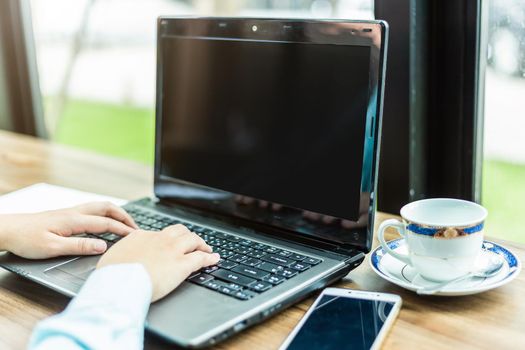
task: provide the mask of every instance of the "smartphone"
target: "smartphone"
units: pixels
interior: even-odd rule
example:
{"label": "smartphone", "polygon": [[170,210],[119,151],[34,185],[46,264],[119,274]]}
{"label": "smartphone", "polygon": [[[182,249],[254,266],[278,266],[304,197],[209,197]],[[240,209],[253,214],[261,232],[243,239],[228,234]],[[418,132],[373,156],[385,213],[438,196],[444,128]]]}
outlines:
{"label": "smartphone", "polygon": [[360,291],[338,288],[328,288],[323,291],[280,348],[282,350],[295,350],[320,349],[324,350],[337,349],[378,349],[382,341],[398,314],[402,303],[401,297],[397,295],[384,293]]}

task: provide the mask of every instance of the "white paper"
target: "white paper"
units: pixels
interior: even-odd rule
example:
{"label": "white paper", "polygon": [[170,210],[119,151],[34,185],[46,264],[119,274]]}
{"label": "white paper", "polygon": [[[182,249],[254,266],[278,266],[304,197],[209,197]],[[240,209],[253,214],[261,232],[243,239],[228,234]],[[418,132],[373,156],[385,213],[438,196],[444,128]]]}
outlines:
{"label": "white paper", "polygon": [[120,206],[127,202],[122,199],[78,190],[44,183],[38,183],[4,195],[0,196],[0,214],[19,213],[32,213],[69,207],[93,201],[108,201]]}

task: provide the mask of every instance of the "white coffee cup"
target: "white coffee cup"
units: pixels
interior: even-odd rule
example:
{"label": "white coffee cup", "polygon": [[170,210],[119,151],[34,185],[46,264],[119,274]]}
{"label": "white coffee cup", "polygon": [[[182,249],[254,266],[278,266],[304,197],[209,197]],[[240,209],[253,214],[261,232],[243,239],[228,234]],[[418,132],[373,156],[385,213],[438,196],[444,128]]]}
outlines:
{"label": "white coffee cup", "polygon": [[[378,236],[379,241],[384,250],[389,254],[412,267],[424,278],[435,281],[447,281],[464,275],[472,271],[477,257],[481,250],[483,239],[483,231],[484,221],[487,215],[487,210],[478,204],[464,200],[443,198],[435,198],[416,201],[405,205],[400,212],[404,222],[394,219],[384,221],[379,227]],[[384,238],[384,230],[389,227],[394,227],[404,239],[408,250],[408,254],[402,254],[389,248]]]}

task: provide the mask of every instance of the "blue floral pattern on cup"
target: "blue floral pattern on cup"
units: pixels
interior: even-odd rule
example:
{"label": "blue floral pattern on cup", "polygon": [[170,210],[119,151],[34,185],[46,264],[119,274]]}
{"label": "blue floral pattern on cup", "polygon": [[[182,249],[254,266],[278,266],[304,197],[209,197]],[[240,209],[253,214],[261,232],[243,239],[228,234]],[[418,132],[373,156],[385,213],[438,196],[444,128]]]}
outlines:
{"label": "blue floral pattern on cup", "polygon": [[466,227],[431,227],[422,225],[415,223],[408,223],[407,228],[410,232],[427,236],[439,238],[453,238],[472,234],[477,233],[482,231],[485,223],[478,223],[478,224]]}

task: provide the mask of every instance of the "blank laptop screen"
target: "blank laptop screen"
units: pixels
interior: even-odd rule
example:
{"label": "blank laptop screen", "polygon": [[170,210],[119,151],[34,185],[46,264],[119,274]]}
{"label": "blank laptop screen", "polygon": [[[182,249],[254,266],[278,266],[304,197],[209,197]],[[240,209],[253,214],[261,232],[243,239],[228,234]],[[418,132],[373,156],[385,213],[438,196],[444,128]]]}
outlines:
{"label": "blank laptop screen", "polygon": [[345,45],[213,39],[173,36],[163,39],[162,59],[163,63],[161,108],[162,114],[160,157],[160,175],[290,207],[355,221],[359,215],[359,210],[369,85],[370,47]]}

